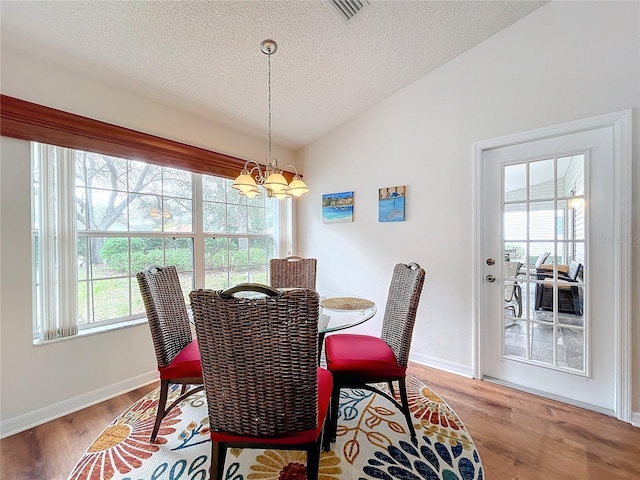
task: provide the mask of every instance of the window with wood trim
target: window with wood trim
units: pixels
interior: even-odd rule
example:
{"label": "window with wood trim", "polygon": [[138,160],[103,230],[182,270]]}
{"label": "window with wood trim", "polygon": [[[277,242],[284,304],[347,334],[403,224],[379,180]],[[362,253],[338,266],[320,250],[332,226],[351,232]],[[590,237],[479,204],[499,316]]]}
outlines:
{"label": "window with wood trim", "polygon": [[91,152],[47,145],[34,142],[32,146],[34,287],[34,339],[39,341],[72,335],[83,329],[125,322],[145,316],[135,274],[151,264],[176,265],[187,302],[188,293],[195,288],[222,289],[241,282],[268,283],[268,263],[277,252],[280,202],[263,196],[248,199],[230,188],[233,180]]}

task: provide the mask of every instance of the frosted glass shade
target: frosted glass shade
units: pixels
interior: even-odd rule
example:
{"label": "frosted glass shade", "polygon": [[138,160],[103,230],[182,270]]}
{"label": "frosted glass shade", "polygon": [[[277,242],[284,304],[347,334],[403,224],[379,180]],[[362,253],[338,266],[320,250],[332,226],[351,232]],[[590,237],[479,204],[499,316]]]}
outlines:
{"label": "frosted glass shade", "polygon": [[309,190],[305,183],[304,183],[297,173],[289,185],[289,190],[286,192],[297,197],[302,195],[308,192]]}
{"label": "frosted glass shade", "polygon": [[257,190],[257,186],[255,181],[253,177],[249,173],[245,168],[238,177],[233,181],[232,188],[239,190],[242,194],[248,192],[252,190]]}
{"label": "frosted glass shade", "polygon": [[288,184],[284,176],[280,173],[276,172],[271,174],[264,183],[265,187],[273,191],[275,194],[286,191],[288,188]]}

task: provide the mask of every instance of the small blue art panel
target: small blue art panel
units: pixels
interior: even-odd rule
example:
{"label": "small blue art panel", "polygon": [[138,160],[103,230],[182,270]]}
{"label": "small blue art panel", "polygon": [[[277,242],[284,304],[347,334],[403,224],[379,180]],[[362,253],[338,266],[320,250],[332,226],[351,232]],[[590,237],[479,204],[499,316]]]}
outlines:
{"label": "small blue art panel", "polygon": [[379,188],[379,222],[396,222],[405,220],[405,186],[398,186],[394,187]]}
{"label": "small blue art panel", "polygon": [[350,192],[342,192],[322,195],[322,219],[323,223],[353,222],[353,191]]}

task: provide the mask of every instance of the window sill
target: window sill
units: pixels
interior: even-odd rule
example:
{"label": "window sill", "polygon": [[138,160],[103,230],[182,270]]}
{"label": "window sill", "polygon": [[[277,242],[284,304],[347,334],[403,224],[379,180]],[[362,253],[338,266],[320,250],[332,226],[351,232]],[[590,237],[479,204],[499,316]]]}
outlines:
{"label": "window sill", "polygon": [[146,317],[144,317],[128,321],[94,327],[85,328],[81,330],[75,335],[46,340],[34,339],[32,344],[35,346],[40,346],[84,337],[88,336],[121,329],[133,327],[147,323]]}

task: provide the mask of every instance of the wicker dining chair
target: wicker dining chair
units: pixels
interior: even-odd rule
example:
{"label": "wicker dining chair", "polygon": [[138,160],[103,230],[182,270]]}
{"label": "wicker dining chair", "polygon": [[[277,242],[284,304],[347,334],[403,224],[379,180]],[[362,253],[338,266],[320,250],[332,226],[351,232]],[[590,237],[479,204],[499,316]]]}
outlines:
{"label": "wicker dining chair", "polygon": [[317,260],[314,258],[304,258],[297,256],[290,256],[280,259],[270,259],[270,286],[273,288],[297,288],[316,289],[316,274]]}
{"label": "wicker dining chair", "polygon": [[[328,336],[325,341],[325,354],[328,370],[332,373],[334,382],[328,426],[324,438],[324,449],[328,451],[331,443],[336,439],[339,410],[340,389],[345,388],[361,388],[375,392],[385,397],[401,410],[406,419],[412,440],[417,439],[409,408],[406,387],[406,373],[416,314],[426,272],[416,263],[404,264],[400,263],[395,266],[389,290],[380,338],[368,335],[354,334],[339,334]],[[388,384],[391,395],[377,387],[378,382]],[[398,388],[401,402],[395,400],[394,381],[398,381]]]}
{"label": "wicker dining chair", "polygon": [[[160,394],[155,423],[149,441],[155,442],[163,418],[177,405],[187,397],[203,389],[203,381],[198,342],[192,338],[191,326],[177,272],[174,266],[164,267],[153,265],[136,275],[144,304],[154,346],[160,378]],[[180,395],[167,407],[169,388],[173,384],[181,384]],[[196,385],[188,389],[188,385]]]}
{"label": "wicker dining chair", "polygon": [[222,480],[227,448],[255,448],[306,451],[308,479],[317,480],[322,433],[329,407],[332,385],[331,373],[317,365],[319,297],[315,290],[298,289],[282,292],[261,284],[241,284],[224,291],[200,290],[191,292],[190,297],[201,355],[212,445],[210,476],[211,480]]}

